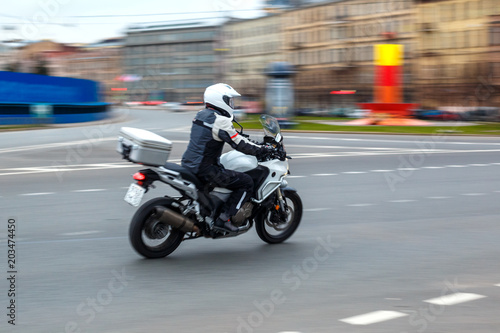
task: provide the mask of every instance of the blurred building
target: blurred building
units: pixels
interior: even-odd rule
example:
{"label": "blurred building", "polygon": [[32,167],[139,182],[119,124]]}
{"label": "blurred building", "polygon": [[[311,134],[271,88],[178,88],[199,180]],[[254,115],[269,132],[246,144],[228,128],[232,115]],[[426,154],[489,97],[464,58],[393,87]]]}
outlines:
{"label": "blurred building", "polygon": [[204,20],[190,20],[159,24],[154,24],[135,26],[128,29],[124,50],[124,74],[128,82],[126,86],[129,100],[201,101],[205,87],[222,80],[221,66],[224,53],[221,46],[221,28],[225,19],[206,19]]}
{"label": "blurred building", "polygon": [[486,58],[490,69],[490,73],[488,76],[486,83],[482,88],[487,90],[485,92],[485,97],[491,97],[491,106],[500,106],[500,14],[490,16],[489,29],[489,44],[490,48]]}
{"label": "blurred building", "polygon": [[[404,77],[405,101],[413,100],[411,94],[413,87],[411,74],[415,35],[413,27],[415,18],[411,1],[359,0],[341,0],[303,7],[283,13],[286,56],[290,62],[296,66],[297,74],[295,79],[296,97],[296,106],[304,108],[328,108],[339,109],[356,107],[357,102],[371,101],[373,97],[374,69],[374,45],[387,43],[405,45]],[[352,95],[330,95],[331,90],[352,90],[357,92]]]}
{"label": "blurred building", "polygon": [[492,104],[492,94],[484,93],[494,89],[488,81],[493,69],[498,66],[491,56],[498,55],[497,28],[490,15],[500,14],[500,6],[497,0],[457,0],[437,1],[421,0],[416,3],[418,36],[417,40],[418,56],[417,74],[418,78],[418,100],[425,108],[438,108],[444,106],[473,107]]}
{"label": "blurred building", "polygon": [[248,20],[234,20],[227,23],[224,27],[224,49],[226,56],[224,60],[224,68],[225,76],[224,80],[230,84],[245,97],[255,100],[263,101],[265,91],[266,83],[265,69],[269,63],[277,61],[285,61],[285,56],[283,51],[284,39],[282,28],[282,16],[278,15],[270,15],[264,17]]}
{"label": "blurred building", "polygon": [[13,53],[14,55],[14,50],[9,46],[8,45],[0,44],[0,71],[13,69],[11,68],[12,64],[14,60]]}
{"label": "blurred building", "polygon": [[76,49],[69,52],[54,52],[46,53],[50,70],[52,75],[94,80],[100,82],[103,96],[107,102],[120,102],[123,98],[123,91],[119,89],[123,87],[123,83],[116,79],[123,73],[122,64],[123,38],[110,38],[91,44],[83,45]]}
{"label": "blurred building", "polygon": [[61,54],[76,52],[78,48],[48,40],[41,40],[43,41],[27,42],[24,45],[17,48],[16,57],[14,64],[19,72],[51,75],[49,65],[48,55]]}

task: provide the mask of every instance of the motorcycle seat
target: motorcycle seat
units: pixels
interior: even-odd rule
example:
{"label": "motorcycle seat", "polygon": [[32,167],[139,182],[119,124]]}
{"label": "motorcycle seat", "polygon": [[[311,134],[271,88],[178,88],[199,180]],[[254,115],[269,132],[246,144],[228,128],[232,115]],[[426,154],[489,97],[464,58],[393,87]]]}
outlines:
{"label": "motorcycle seat", "polygon": [[182,177],[182,178],[191,182],[199,189],[203,189],[203,184],[195,174],[186,169],[180,165],[174,163],[166,162],[164,166],[165,168],[179,173]]}

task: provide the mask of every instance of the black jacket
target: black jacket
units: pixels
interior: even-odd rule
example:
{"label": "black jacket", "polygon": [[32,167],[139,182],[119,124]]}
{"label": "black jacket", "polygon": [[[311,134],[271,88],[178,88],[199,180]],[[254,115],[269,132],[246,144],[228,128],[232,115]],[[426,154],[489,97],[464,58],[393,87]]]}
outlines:
{"label": "black jacket", "polygon": [[182,158],[181,165],[196,174],[197,174],[208,166],[219,165],[219,158],[222,153],[224,143],[228,143],[235,149],[243,153],[251,155],[257,155],[261,153],[264,148],[261,146],[253,143],[239,134],[235,129],[232,123],[233,117],[224,116],[221,111],[209,108],[207,108],[198,112],[193,121],[189,143],[187,149]]}

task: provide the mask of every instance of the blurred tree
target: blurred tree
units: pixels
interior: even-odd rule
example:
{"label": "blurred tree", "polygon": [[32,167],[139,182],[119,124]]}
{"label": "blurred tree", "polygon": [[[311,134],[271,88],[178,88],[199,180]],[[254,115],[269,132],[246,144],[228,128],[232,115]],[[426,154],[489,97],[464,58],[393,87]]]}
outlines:
{"label": "blurred tree", "polygon": [[5,71],[14,72],[18,72],[20,68],[20,64],[16,62],[12,62],[14,63],[10,63],[5,67]]}
{"label": "blurred tree", "polygon": [[49,69],[48,69],[46,61],[43,59],[39,59],[35,68],[34,69],[34,74],[45,75],[49,75]]}

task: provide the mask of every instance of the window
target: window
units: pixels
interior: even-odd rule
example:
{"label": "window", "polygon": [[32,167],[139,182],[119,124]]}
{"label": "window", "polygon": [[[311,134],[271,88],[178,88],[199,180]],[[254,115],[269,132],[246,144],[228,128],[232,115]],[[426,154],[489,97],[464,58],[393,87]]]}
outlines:
{"label": "window", "polygon": [[500,62],[494,62],[496,63],[491,63],[491,70],[492,76],[496,78],[500,77]]}
{"label": "window", "polygon": [[470,16],[468,17],[472,18],[476,18],[478,15],[478,5],[477,7],[478,2],[477,1],[473,1],[471,2],[470,3],[470,8],[469,6]]}
{"label": "window", "polygon": [[491,28],[490,29],[490,45],[500,45],[500,26],[496,26]]}
{"label": "window", "polygon": [[470,14],[469,2],[465,2],[464,4],[464,8],[463,17],[464,19],[468,19]]}

